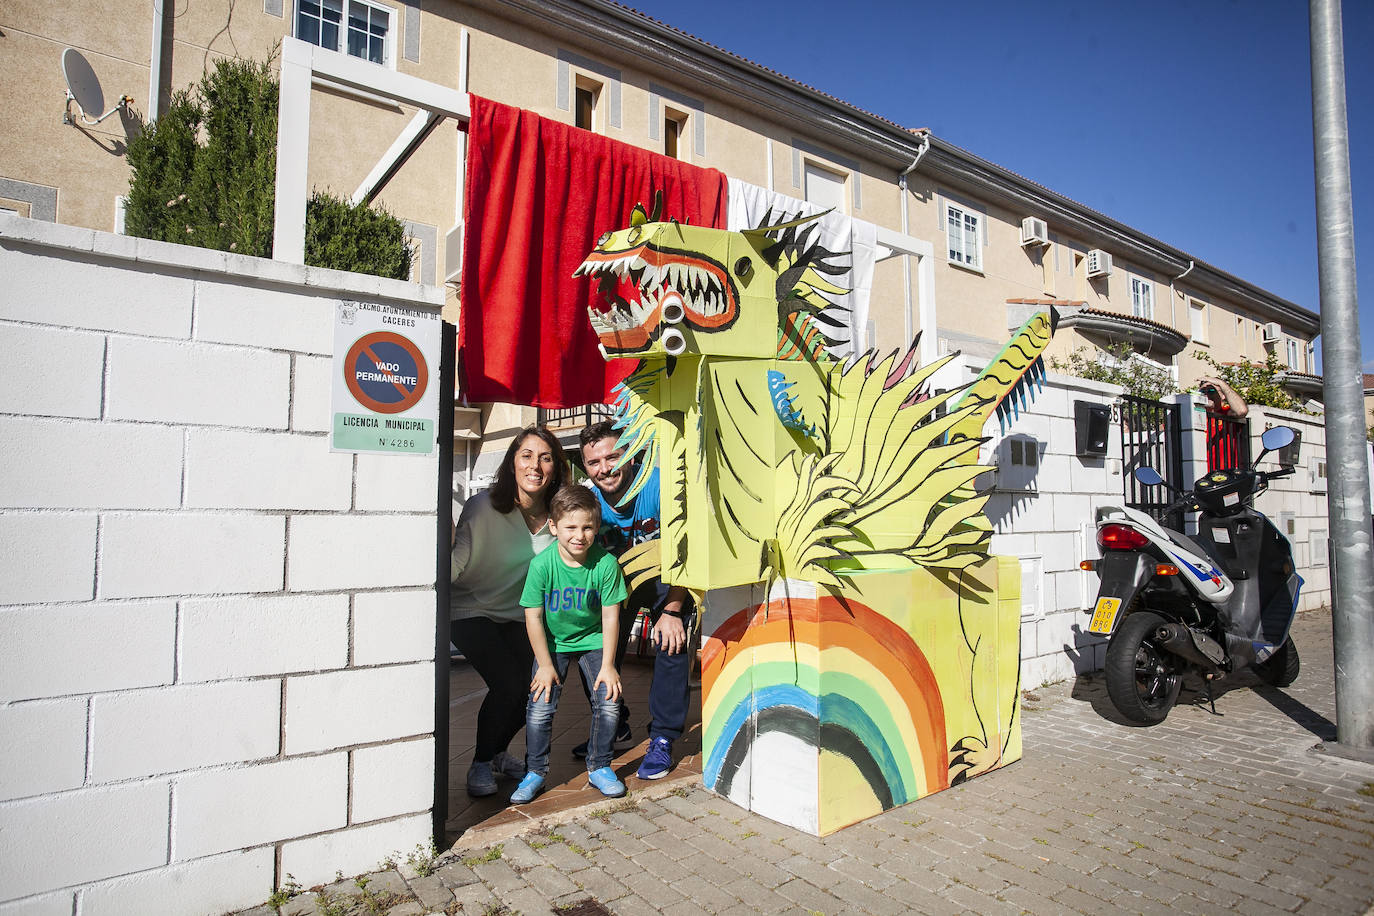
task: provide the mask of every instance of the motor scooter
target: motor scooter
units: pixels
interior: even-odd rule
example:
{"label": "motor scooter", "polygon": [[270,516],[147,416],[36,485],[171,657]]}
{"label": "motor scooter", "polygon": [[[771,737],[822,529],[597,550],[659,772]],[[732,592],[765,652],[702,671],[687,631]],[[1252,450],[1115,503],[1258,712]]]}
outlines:
{"label": "motor scooter", "polygon": [[[1279,426],[1268,429],[1261,438],[1264,448],[1251,467],[1212,471],[1202,477],[1167,510],[1199,511],[1197,535],[1189,536],[1161,525],[1147,514],[1127,507],[1103,507],[1097,514],[1097,539],[1103,558],[1080,565],[1099,574],[1101,583],[1087,632],[1109,637],[1105,666],[1107,693],[1118,712],[1133,723],[1152,725],[1164,721],[1176,701],[1186,676],[1198,678],[1215,712],[1212,684],[1248,667],[1270,686],[1287,687],[1297,678],[1301,660],[1289,634],[1303,579],[1296,573],[1290,541],[1252,504],[1271,480],[1293,474],[1292,467],[1263,472],[1256,468],[1263,456],[1294,441],[1293,429]],[[1155,469],[1143,466],[1135,471],[1135,478],[1146,486],[1167,485]]]}

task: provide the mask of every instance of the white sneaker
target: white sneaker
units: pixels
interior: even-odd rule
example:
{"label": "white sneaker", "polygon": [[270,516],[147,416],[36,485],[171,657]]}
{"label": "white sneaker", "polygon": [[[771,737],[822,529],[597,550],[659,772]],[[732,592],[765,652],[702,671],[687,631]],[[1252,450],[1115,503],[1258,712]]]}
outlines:
{"label": "white sneaker", "polygon": [[486,762],[474,761],[470,766],[467,776],[466,787],[468,794],[473,797],[483,797],[493,795],[498,791],[492,767],[492,762]]}
{"label": "white sneaker", "polygon": [[491,767],[496,776],[519,781],[523,779],[526,774],[526,768],[523,761],[506,752],[502,751],[496,754],[491,762]]}

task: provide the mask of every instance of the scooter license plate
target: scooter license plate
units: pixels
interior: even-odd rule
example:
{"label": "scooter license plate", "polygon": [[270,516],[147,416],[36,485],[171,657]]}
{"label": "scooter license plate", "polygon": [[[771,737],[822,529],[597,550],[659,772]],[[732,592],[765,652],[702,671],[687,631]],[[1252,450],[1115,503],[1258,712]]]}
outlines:
{"label": "scooter license plate", "polygon": [[1093,614],[1088,631],[1093,634],[1104,635],[1110,635],[1121,606],[1121,599],[1116,597],[1104,597],[1099,598],[1095,606]]}

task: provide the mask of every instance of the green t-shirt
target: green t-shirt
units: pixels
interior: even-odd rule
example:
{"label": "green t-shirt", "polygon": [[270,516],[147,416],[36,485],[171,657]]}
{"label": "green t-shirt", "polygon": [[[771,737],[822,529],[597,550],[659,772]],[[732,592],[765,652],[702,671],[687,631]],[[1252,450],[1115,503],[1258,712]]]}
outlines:
{"label": "green t-shirt", "polygon": [[521,599],[523,608],[543,607],[544,625],[549,638],[551,652],[575,652],[602,648],[602,606],[624,602],[627,596],[624,580],[617,560],[599,546],[591,546],[584,565],[569,567],[559,555],[558,544],[554,543],[537,555],[530,564]]}

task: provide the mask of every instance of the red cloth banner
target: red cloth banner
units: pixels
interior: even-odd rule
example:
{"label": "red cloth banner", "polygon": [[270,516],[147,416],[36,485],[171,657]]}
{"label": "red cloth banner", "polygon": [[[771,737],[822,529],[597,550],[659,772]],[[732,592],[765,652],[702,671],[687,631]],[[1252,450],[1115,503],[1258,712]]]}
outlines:
{"label": "red cloth banner", "polygon": [[724,229],[727,216],[727,179],[723,173],[694,166],[512,107],[472,95],[466,168],[465,225],[459,330],[460,394],[471,402],[493,401],[556,408],[607,401],[610,389],[633,369],[634,359],[603,360],[586,309],[600,299],[590,279],[571,276],[602,234],[627,227],[636,202],[651,210],[655,190],[664,193],[663,218]]}

